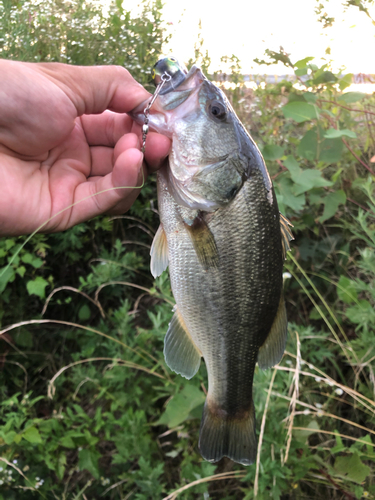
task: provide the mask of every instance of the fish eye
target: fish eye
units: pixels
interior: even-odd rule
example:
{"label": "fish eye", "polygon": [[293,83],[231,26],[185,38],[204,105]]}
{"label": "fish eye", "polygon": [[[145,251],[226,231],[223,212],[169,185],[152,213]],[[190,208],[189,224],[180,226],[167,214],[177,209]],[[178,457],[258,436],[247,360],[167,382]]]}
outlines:
{"label": "fish eye", "polygon": [[208,108],[208,110],[212,117],[215,119],[222,121],[225,119],[226,115],[226,109],[224,105],[220,102],[218,101],[214,101],[212,102],[211,102]]}

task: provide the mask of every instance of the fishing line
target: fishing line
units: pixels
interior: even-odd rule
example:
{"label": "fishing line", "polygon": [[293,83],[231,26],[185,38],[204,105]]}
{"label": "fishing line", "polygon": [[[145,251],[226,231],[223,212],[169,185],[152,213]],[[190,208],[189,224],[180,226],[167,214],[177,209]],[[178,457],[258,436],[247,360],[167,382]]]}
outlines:
{"label": "fishing line", "polygon": [[[11,258],[7,264],[0,273],[0,279],[9,268],[25,245],[30,241],[32,237],[36,234],[47,224],[56,217],[80,203],[85,201],[98,195],[106,192],[121,189],[141,189],[145,183],[143,167],[141,167],[142,173],[142,182],[140,186],[126,186],[114,187],[103,190],[86,197],[73,203],[55,214],[43,223],[32,233],[27,238],[24,242]],[[149,112],[165,83],[173,79],[166,71],[161,77],[161,81],[157,86],[155,92],[144,110],[144,123],[142,127],[142,144],[141,151],[144,155],[147,135],[149,131]]]}

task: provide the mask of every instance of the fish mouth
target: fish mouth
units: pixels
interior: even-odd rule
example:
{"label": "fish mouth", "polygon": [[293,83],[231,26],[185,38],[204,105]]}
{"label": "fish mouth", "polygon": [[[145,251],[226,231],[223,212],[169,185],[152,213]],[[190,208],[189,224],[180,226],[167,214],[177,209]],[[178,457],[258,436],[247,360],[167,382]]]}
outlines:
{"label": "fish mouth", "polygon": [[[197,66],[192,66],[185,79],[181,84],[164,94],[158,96],[156,100],[151,107],[149,115],[149,125],[151,129],[172,139],[172,133],[171,128],[175,109],[179,107],[179,118],[192,112],[192,106],[191,102],[194,101],[196,107],[195,99],[190,99],[194,94],[198,95],[200,89],[203,82],[208,80]],[[153,98],[152,96],[144,101],[129,113],[132,119],[138,124],[143,125],[145,119],[144,114],[145,109]]]}

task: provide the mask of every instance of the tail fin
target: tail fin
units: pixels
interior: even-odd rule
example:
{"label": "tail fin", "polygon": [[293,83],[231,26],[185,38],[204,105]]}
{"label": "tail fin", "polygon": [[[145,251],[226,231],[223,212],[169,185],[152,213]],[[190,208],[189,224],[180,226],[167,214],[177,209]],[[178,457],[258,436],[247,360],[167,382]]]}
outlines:
{"label": "tail fin", "polygon": [[238,417],[234,416],[224,416],[210,410],[206,401],[203,413],[200,432],[199,446],[202,457],[209,462],[216,462],[225,456],[242,465],[250,465],[255,461],[257,452],[257,441],[255,429],[255,412],[253,403],[252,401],[250,410]]}

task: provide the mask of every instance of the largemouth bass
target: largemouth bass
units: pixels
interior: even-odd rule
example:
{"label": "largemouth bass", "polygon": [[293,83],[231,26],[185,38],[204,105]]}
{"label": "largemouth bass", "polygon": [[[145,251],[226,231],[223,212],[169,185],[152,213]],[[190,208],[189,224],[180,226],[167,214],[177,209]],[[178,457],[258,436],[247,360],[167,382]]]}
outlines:
{"label": "largemouth bass", "polygon": [[[156,64],[156,78],[165,70],[170,80],[154,103],[150,113],[149,127],[172,138],[172,147],[168,164],[158,171],[157,183],[160,224],[151,248],[151,271],[156,278],[169,266],[172,290],[176,301],[174,314],[165,337],[164,355],[167,365],[174,371],[189,379],[196,375],[203,356],[208,371],[208,392],[201,424],[199,446],[202,456],[213,463],[225,456],[244,465],[250,465],[256,458],[257,443],[252,388],[256,362],[262,370],[277,364],[283,355],[287,333],[287,320],[282,289],[283,262],[292,236],[288,221],[280,215],[272,183],[260,151],[236,115],[224,93],[206,78],[198,67],[193,66],[188,73],[180,67],[175,59],[165,59]],[[141,124],[146,102],[132,113]]]}

